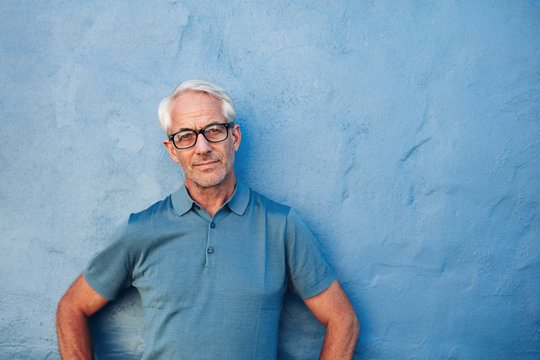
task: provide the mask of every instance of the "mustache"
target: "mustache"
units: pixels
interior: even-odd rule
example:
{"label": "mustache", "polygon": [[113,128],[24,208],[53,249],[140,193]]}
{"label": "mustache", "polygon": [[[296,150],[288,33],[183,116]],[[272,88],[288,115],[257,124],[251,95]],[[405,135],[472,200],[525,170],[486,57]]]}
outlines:
{"label": "mustache", "polygon": [[194,166],[207,162],[212,161],[221,161],[221,157],[219,155],[215,154],[216,155],[208,155],[200,156],[191,160],[191,165]]}

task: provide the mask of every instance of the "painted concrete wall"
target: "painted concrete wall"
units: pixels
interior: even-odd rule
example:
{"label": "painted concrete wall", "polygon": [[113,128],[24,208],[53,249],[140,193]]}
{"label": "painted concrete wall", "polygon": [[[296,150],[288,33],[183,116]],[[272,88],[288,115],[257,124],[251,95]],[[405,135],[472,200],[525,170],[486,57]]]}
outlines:
{"label": "painted concrete wall", "polygon": [[[356,359],[538,359],[540,355],[540,220],[539,211],[540,189],[540,4],[533,1],[211,1],[92,1],[3,1],[0,5],[0,165],[1,233],[0,272],[0,359],[58,359],[53,313],[58,300],[94,252],[104,246],[104,237],[120,220],[173,192],[182,182],[181,174],[165,153],[156,113],[159,100],[185,79],[199,78],[225,86],[235,100],[244,137],[237,160],[239,179],[264,194],[296,208],[322,243],[362,322]],[[92,321],[98,358],[135,359],[141,351],[139,298],[131,290],[119,301],[109,306]],[[288,297],[280,335],[281,358],[316,358],[323,330],[294,297]]]}

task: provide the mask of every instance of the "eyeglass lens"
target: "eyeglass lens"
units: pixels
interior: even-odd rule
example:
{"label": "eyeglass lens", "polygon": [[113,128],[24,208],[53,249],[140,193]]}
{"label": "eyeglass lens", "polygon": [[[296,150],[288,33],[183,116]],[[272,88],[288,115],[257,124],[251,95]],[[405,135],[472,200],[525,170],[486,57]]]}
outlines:
{"label": "eyeglass lens", "polygon": [[[219,142],[223,141],[227,138],[228,134],[227,127],[225,124],[213,124],[201,130],[200,133],[210,142]],[[174,135],[172,139],[176,147],[181,148],[187,148],[192,146],[196,143],[197,139],[197,132],[193,130],[184,130]]]}

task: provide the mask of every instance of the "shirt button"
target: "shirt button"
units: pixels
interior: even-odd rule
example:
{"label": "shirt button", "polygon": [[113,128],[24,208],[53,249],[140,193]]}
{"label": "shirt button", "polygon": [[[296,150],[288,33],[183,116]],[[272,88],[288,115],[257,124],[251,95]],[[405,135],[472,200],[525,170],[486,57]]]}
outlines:
{"label": "shirt button", "polygon": [[214,252],[214,248],[213,247],[209,247],[207,250],[208,255],[209,254],[213,254]]}
{"label": "shirt button", "polygon": [[210,225],[211,228],[215,228],[215,226],[216,226],[214,222],[213,221]]}

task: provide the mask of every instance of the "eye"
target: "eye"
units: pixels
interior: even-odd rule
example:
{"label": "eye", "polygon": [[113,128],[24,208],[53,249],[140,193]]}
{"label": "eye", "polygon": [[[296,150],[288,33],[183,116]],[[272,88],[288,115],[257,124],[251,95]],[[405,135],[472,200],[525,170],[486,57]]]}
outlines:
{"label": "eye", "polygon": [[223,132],[223,126],[217,125],[213,125],[205,129],[205,132],[215,134],[219,134]]}
{"label": "eye", "polygon": [[204,135],[206,139],[212,142],[219,142],[225,140],[227,137],[227,129],[225,125],[221,124],[212,124],[214,125],[210,125],[204,129]]}
{"label": "eye", "polygon": [[188,142],[192,140],[194,136],[194,133],[187,131],[183,131],[185,132],[181,132],[175,135],[174,140],[177,143],[181,143]]}
{"label": "eye", "polygon": [[191,137],[192,137],[193,134],[188,132],[184,133],[178,135],[180,139],[187,139]]}

